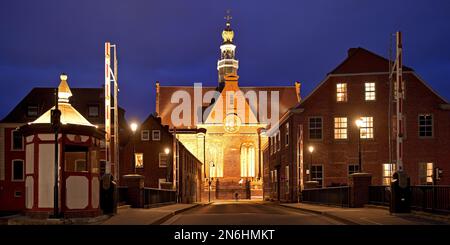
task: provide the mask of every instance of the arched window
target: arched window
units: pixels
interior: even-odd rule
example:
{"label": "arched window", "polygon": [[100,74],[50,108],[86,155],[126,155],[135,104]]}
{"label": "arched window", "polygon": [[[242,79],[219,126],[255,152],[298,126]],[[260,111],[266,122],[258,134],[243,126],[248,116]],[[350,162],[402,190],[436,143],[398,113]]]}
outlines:
{"label": "arched window", "polygon": [[253,144],[251,143],[243,143],[241,146],[241,152],[240,156],[241,162],[241,177],[255,177],[255,165],[256,167],[255,158],[256,154],[255,153],[255,148]]}

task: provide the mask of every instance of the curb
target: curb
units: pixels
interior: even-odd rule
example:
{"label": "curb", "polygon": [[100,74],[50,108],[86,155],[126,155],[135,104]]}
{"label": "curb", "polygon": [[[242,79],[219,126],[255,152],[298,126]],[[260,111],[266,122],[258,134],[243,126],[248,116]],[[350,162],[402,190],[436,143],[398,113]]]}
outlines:
{"label": "curb", "polygon": [[194,205],[193,206],[182,209],[177,210],[170,213],[153,222],[150,224],[148,225],[159,225],[166,221],[172,217],[176,215],[189,210],[197,207],[202,206],[210,205],[211,203],[204,204],[202,203],[198,203]]}
{"label": "curb", "polygon": [[330,218],[343,223],[347,225],[361,225],[348,219],[342,218],[342,217],[331,214],[327,213],[329,212],[320,211],[309,209],[298,207],[289,206],[281,204],[278,206],[280,206],[292,209],[299,210],[303,211],[320,215]]}

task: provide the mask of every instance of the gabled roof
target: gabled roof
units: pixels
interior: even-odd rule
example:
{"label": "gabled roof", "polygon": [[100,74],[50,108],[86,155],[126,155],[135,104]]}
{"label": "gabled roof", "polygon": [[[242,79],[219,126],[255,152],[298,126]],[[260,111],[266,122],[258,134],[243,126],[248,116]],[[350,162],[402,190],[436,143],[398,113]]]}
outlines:
{"label": "gabled roof", "polygon": [[[389,72],[389,60],[381,56],[361,47],[356,48],[351,48],[348,50],[348,54],[347,58],[328,74],[339,74],[362,73]],[[410,67],[403,66],[403,71],[414,71]]]}

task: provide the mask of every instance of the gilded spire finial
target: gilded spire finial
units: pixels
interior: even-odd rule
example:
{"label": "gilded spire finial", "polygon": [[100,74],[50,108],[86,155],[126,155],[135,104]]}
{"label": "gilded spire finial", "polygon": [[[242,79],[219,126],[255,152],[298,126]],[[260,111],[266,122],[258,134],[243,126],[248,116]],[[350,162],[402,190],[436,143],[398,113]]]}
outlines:
{"label": "gilded spire finial", "polygon": [[227,15],[223,18],[226,20],[226,27],[224,31],[222,33],[223,43],[233,43],[234,33],[230,26],[230,22],[232,18],[231,14],[229,13],[232,11],[228,10],[226,11]]}

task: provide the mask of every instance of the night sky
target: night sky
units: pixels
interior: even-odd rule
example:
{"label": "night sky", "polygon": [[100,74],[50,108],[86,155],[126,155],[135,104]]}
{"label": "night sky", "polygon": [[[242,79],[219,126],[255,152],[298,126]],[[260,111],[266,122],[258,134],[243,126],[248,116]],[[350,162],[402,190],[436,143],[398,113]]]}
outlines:
{"label": "night sky", "polygon": [[154,110],[154,85],[157,80],[163,85],[191,85],[196,81],[211,86],[217,85],[217,72],[216,67],[221,41],[221,32],[225,25],[224,16],[227,9],[231,9],[232,21],[240,66],[238,73],[240,77],[240,85],[292,85],[297,80],[303,83],[302,96],[306,95],[336,66],[344,59],[348,48],[361,46],[387,57],[390,34],[400,29],[404,35],[404,64],[411,67],[440,94],[450,99],[450,0],[415,1],[309,0],[274,1],[250,0],[221,1],[215,0],[90,0],[86,1],[36,0],[0,1],[0,118],[4,117],[33,87],[54,87],[58,85],[60,72],[68,73],[71,87],[101,87],[103,83],[104,53],[104,42],[108,40],[119,46],[119,61],[120,105],[126,109],[128,118],[138,118],[142,120]]}

